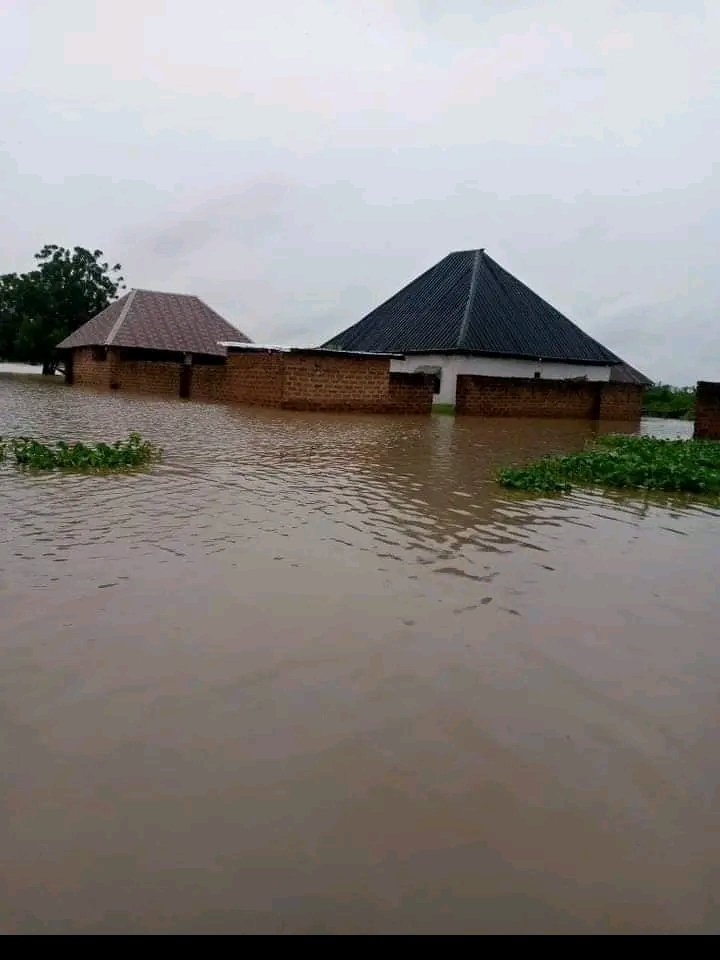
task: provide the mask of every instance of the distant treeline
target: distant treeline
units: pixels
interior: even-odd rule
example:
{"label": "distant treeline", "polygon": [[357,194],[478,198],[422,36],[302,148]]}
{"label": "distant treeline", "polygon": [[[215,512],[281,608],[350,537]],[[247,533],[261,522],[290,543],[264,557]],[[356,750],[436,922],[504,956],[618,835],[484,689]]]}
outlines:
{"label": "distant treeline", "polygon": [[694,419],[696,389],[692,387],[676,387],[660,383],[647,387],[644,394],[643,409],[643,415],[648,416],[684,419],[690,420]]}

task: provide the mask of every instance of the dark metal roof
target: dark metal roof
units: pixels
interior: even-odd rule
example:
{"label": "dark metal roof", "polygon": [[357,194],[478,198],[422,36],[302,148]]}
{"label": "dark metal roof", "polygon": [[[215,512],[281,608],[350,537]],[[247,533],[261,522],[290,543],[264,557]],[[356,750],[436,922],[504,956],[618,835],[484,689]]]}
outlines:
{"label": "dark metal roof", "polygon": [[357,323],[332,338],[324,346],[346,350],[415,353],[463,353],[598,364],[618,364],[621,359],[596,341],[489,257],[482,249],[451,253]]}
{"label": "dark metal roof", "polygon": [[634,384],[644,386],[650,386],[654,382],[635,368],[623,361],[622,363],[611,368],[610,377],[611,382]]}
{"label": "dark metal roof", "polygon": [[72,333],[57,346],[62,349],[86,346],[111,346],[224,356],[226,351],[219,341],[249,342],[247,337],[195,296],[142,290],[132,290]]}

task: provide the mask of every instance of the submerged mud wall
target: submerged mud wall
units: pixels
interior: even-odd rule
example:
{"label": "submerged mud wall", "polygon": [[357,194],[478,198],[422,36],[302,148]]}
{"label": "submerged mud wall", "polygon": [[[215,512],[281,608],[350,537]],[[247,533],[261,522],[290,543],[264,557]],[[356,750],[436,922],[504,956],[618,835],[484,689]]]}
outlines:
{"label": "submerged mud wall", "polygon": [[587,419],[626,421],[640,420],[643,388],[639,385],[580,380],[547,380],[531,378],[494,377],[474,375],[461,375],[457,377],[456,410],[458,414],[492,417]]}
{"label": "submerged mud wall", "polygon": [[85,347],[72,351],[71,357],[66,362],[66,378],[68,382],[78,386],[165,395],[179,395],[182,363],[165,359],[153,361],[130,357],[124,359],[120,351],[112,349]]}
{"label": "submerged mud wall", "polygon": [[138,393],[185,397],[193,400],[231,404],[242,404],[301,410],[418,414],[430,415],[434,390],[432,378],[421,374],[390,373],[388,357],[350,357],[342,355],[264,350],[230,352],[227,358],[185,365],[179,357],[174,359],[159,355],[157,359],[134,355],[132,351],[98,348],[83,348],[74,351],[68,363],[68,381],[81,386]]}
{"label": "submerged mud wall", "polygon": [[[185,365],[181,357],[137,351],[97,348],[75,349],[68,365],[68,381],[81,386],[158,395],[181,396],[198,401],[251,405],[302,410],[429,414],[433,404],[433,380],[425,374],[390,372],[388,358],[304,351],[254,350],[232,352],[225,358],[193,358],[192,364]],[[637,421],[641,416],[643,389],[640,385],[584,380],[559,380],[461,375],[457,377],[456,413],[489,417],[600,419],[610,421]],[[705,384],[707,429],[711,429],[715,384]],[[705,429],[699,394],[700,430]]]}
{"label": "submerged mud wall", "polygon": [[73,350],[66,361],[66,382],[79,386],[107,389],[110,383],[110,367],[106,360],[100,360],[93,348],[87,347]]}
{"label": "submerged mud wall", "polygon": [[389,379],[389,412],[398,412],[412,414],[426,414],[430,412],[432,406],[434,394],[434,377],[419,373],[391,372]]}
{"label": "submerged mud wall", "polygon": [[698,381],[696,389],[696,399],[694,436],[699,439],[720,439],[720,382]]}
{"label": "submerged mud wall", "polygon": [[643,385],[628,383],[618,383],[609,382],[600,384],[600,394],[599,419],[609,421],[621,421],[634,422],[640,419],[642,412],[644,389]]}
{"label": "submerged mud wall", "polygon": [[284,380],[281,406],[288,409],[313,410],[355,410],[372,412],[381,410],[384,404],[389,404],[389,360],[385,358],[357,358],[327,355],[318,356],[289,353],[284,355]]}

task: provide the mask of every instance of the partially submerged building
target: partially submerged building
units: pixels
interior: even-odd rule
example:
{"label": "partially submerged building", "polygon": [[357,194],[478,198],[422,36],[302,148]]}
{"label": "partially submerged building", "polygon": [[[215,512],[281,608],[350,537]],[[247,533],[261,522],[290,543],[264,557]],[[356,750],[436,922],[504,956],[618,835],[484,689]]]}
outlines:
{"label": "partially submerged building", "polygon": [[69,384],[190,397],[194,380],[200,381],[207,378],[207,368],[216,368],[225,362],[226,352],[219,341],[250,342],[248,338],[196,296],[133,289],[73,332],[58,345],[65,361],[66,379]]}
{"label": "partially submerged building", "polygon": [[459,412],[503,415],[572,416],[611,419],[634,419],[640,416],[643,386],[650,382],[633,369],[480,250],[453,252],[353,325],[332,338],[323,346],[333,349],[402,353],[405,359],[392,361],[391,370],[423,373],[434,376],[436,402],[455,405]]}
{"label": "partially submerged building", "polygon": [[408,413],[430,413],[432,403],[432,379],[421,374],[390,371],[390,360],[403,360],[396,354],[259,346],[195,296],[133,290],[76,330],[58,345],[65,362],[67,383],[99,389],[165,395],[203,401],[267,406],[287,409]]}
{"label": "partially submerged building", "polygon": [[360,321],[317,349],[258,346],[196,296],[133,289],[60,342],[68,383],[110,390],[161,394],[202,401],[261,405],[287,409],[414,413],[429,414],[434,400],[454,405],[459,414],[634,420],[640,417],[645,378],[480,251],[452,253]]}

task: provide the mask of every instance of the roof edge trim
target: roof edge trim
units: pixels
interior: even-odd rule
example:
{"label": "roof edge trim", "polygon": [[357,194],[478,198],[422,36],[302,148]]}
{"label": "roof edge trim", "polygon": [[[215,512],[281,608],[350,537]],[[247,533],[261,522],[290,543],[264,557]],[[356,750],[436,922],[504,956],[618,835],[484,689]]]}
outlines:
{"label": "roof edge trim", "polygon": [[578,365],[614,367],[624,362],[619,358],[613,360],[599,359],[585,359],[573,357],[551,357],[515,352],[506,352],[483,350],[475,350],[459,347],[407,350],[403,351],[406,356],[433,355],[456,355],[461,356],[518,359],[544,363],[557,363]]}
{"label": "roof edge trim", "polygon": [[475,250],[473,258],[473,267],[467,301],[457,341],[459,349],[465,338],[469,322],[478,282],[480,261],[482,254],[482,250]]}
{"label": "roof edge trim", "polygon": [[128,295],[128,299],[121,312],[118,318],[105,339],[104,344],[106,346],[111,346],[120,328],[124,322],[134,300],[137,291],[134,288]]}

